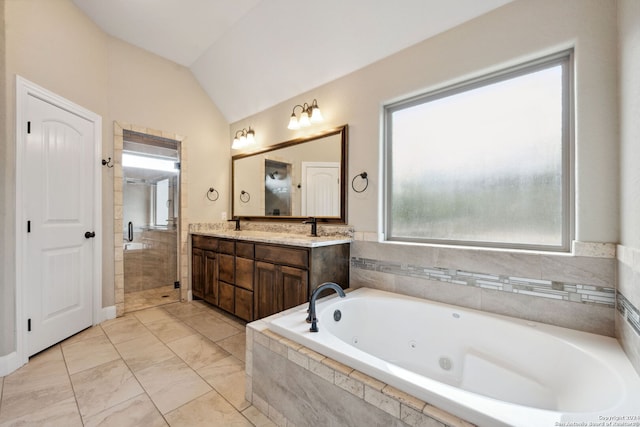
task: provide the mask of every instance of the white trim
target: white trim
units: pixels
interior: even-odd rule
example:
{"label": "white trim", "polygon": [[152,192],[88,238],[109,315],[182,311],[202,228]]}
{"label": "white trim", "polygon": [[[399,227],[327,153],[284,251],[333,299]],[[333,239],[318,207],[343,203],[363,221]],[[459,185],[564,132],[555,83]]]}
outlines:
{"label": "white trim", "polygon": [[113,305],[112,306],[104,307],[101,310],[101,315],[98,323],[102,323],[104,321],[117,318],[116,317],[116,307],[117,306]]}
{"label": "white trim", "polygon": [[93,324],[97,325],[102,317],[102,178],[101,162],[102,140],[102,117],[17,75],[16,82],[16,207],[15,215],[16,225],[16,258],[15,262],[16,276],[16,356],[17,362],[7,367],[15,369],[28,362],[27,347],[27,338],[26,323],[24,313],[24,303],[29,300],[29,296],[24,285],[24,274],[26,255],[26,246],[20,236],[24,236],[26,231],[24,218],[23,199],[24,148],[26,140],[26,112],[28,96],[33,96],[41,100],[68,111],[93,123],[94,135],[94,167],[93,171],[94,187],[94,214],[93,221],[94,227],[97,231],[94,244],[93,295]]}
{"label": "white trim", "polygon": [[0,377],[5,376],[12,372],[21,367],[24,363],[20,362],[19,358],[17,357],[17,353],[15,351],[11,353],[0,357]]}

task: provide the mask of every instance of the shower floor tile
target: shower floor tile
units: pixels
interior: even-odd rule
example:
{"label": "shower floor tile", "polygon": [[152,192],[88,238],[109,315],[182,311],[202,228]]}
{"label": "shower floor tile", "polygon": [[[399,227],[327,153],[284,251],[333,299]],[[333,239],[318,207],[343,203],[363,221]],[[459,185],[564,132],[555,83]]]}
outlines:
{"label": "shower floor tile", "polygon": [[180,301],[180,289],[174,289],[174,285],[169,285],[141,291],[131,292],[127,292],[124,294],[125,302],[125,313],[163,305]]}

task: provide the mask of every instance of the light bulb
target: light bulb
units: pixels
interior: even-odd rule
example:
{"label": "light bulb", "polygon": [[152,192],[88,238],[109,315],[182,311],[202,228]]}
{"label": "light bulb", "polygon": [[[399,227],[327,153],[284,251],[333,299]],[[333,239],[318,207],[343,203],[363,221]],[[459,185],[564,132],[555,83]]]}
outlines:
{"label": "light bulb", "polygon": [[300,128],[300,125],[294,113],[293,115],[292,113],[288,127],[288,129],[295,130]]}
{"label": "light bulb", "polygon": [[311,117],[310,119],[311,123],[318,123],[323,121],[323,117],[319,108],[319,107],[316,106],[312,108],[312,112]]}
{"label": "light bulb", "polygon": [[303,111],[301,114],[299,121],[299,125],[302,127],[305,127],[310,125],[311,123],[307,111]]}
{"label": "light bulb", "polygon": [[248,145],[252,145],[255,144],[255,133],[253,130],[249,129],[247,132],[246,140],[246,144]]}

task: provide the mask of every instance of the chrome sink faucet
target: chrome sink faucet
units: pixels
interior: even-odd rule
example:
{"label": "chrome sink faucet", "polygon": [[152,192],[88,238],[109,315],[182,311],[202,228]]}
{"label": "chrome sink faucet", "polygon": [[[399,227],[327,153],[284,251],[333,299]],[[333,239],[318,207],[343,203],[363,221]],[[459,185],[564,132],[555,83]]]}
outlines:
{"label": "chrome sink faucet", "polygon": [[311,323],[310,332],[318,332],[316,312],[315,306],[317,297],[323,291],[327,289],[332,289],[336,291],[341,298],[346,297],[345,293],[341,287],[337,284],[332,282],[325,282],[316,288],[312,293],[309,303],[308,315],[306,319],[307,323]]}

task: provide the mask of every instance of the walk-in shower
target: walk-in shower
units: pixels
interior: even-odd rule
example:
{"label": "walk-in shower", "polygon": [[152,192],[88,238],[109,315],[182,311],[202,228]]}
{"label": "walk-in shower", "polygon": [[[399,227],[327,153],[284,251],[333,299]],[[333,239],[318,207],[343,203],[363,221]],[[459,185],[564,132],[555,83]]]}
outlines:
{"label": "walk-in shower", "polygon": [[178,244],[179,184],[180,174],[178,141],[132,132],[125,130],[122,156],[123,176],[123,231],[125,312],[179,300],[179,290],[174,287],[179,280],[178,271]]}

